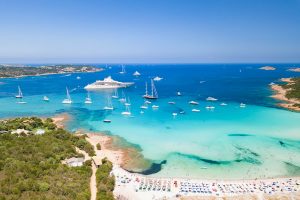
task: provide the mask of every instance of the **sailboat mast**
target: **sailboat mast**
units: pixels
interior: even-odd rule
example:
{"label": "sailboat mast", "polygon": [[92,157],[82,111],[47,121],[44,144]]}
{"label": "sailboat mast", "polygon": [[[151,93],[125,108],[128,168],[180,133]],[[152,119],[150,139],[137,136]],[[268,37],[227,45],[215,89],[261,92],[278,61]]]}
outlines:
{"label": "sailboat mast", "polygon": [[22,99],[23,96],[20,86],[18,86],[19,93],[19,97],[21,97]]}
{"label": "sailboat mast", "polygon": [[148,95],[148,91],[147,82],[145,82],[145,95]]}
{"label": "sailboat mast", "polygon": [[154,95],[154,86],[153,79],[151,79],[151,86],[152,94],[152,98]]}

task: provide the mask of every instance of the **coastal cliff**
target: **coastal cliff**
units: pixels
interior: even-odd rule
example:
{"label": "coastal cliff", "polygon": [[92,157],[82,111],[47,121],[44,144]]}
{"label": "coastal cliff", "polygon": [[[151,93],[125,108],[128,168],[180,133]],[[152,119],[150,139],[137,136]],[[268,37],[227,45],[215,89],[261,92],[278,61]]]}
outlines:
{"label": "coastal cliff", "polygon": [[291,110],[300,112],[300,77],[296,78],[282,78],[281,81],[285,84],[274,84],[270,86],[275,93],[272,97],[285,102],[277,104],[281,107]]}

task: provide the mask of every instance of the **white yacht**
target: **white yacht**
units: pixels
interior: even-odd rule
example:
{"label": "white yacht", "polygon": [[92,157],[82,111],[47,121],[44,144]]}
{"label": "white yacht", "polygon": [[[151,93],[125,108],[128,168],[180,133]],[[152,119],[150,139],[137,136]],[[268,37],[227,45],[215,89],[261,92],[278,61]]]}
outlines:
{"label": "white yacht", "polygon": [[200,110],[198,109],[192,109],[192,112],[200,112]]}
{"label": "white yacht", "polygon": [[182,95],[181,92],[178,91],[177,94],[177,96],[181,96]]}
{"label": "white yacht", "polygon": [[163,79],[164,78],[158,77],[160,76],[156,76],[156,77],[152,79],[155,81],[159,81]]}
{"label": "white yacht", "polygon": [[43,98],[43,102],[44,101],[48,102],[49,100],[50,99],[46,96],[44,96]]}
{"label": "white yacht", "polygon": [[67,98],[62,101],[63,104],[71,104],[72,102],[69,92],[68,88],[66,86],[66,90]]}
{"label": "white yacht", "polygon": [[195,101],[190,101],[189,104],[194,105],[199,105],[199,103]]}
{"label": "white yacht", "polygon": [[91,104],[92,102],[89,91],[87,94],[87,96],[85,100],[85,104]]}
{"label": "white yacht", "polygon": [[157,105],[153,105],[152,108],[154,109],[158,109],[160,107]]}
{"label": "white yacht", "polygon": [[176,104],[175,102],[171,101],[167,103],[173,105]]}
{"label": "white yacht", "polygon": [[14,97],[19,98],[23,98],[23,96],[20,86],[18,86],[18,94]]}
{"label": "white yacht", "polygon": [[158,97],[158,96],[154,83],[154,82],[151,78],[151,94],[148,94],[148,92],[147,81],[146,84],[145,95],[143,95],[144,98],[149,99],[157,99]]}
{"label": "white yacht", "polygon": [[227,106],[227,104],[223,102],[224,103],[219,104],[222,106]]}
{"label": "white yacht", "polygon": [[107,76],[109,77],[104,78],[104,80],[98,80],[95,82],[84,87],[84,89],[90,90],[105,89],[109,89],[124,88],[128,87],[134,84],[133,82],[122,82],[116,81],[111,78],[111,76]]}
{"label": "white yacht", "polygon": [[176,113],[172,113],[172,114],[175,118],[178,114]]}
{"label": "white yacht", "polygon": [[207,101],[217,101],[218,99],[211,97],[206,98]]}
{"label": "white yacht", "polygon": [[140,76],[141,74],[137,71],[136,70],[133,74],[133,76]]}

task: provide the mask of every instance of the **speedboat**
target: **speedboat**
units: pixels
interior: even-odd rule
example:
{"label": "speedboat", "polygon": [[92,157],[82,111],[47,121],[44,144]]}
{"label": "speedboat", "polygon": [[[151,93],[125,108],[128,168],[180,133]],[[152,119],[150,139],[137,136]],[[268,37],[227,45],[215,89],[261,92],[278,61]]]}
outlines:
{"label": "speedboat", "polygon": [[180,111],[179,114],[185,114],[185,111]]}
{"label": "speedboat", "polygon": [[207,101],[217,101],[218,99],[211,97],[206,98]]}
{"label": "speedboat", "polygon": [[145,103],[147,104],[151,104],[152,102],[146,100]]}
{"label": "speedboat", "polygon": [[133,74],[133,76],[140,76],[141,74],[137,71],[136,70]]}
{"label": "speedboat", "polygon": [[199,105],[199,103],[195,101],[190,101],[189,104],[194,105]]}
{"label": "speedboat", "polygon": [[157,76],[152,79],[155,81],[159,81],[163,79],[164,78],[162,78],[158,76]]}
{"label": "speedboat", "polygon": [[154,109],[158,109],[160,107],[157,105],[153,105],[152,108]]}
{"label": "speedboat", "polygon": [[177,96],[181,96],[182,95],[181,92],[177,92]]}
{"label": "speedboat", "polygon": [[200,112],[200,110],[198,109],[192,109],[192,112]]}
{"label": "speedboat", "polygon": [[126,88],[134,84],[133,82],[122,82],[116,81],[111,78],[111,76],[107,76],[109,77],[104,78],[104,80],[98,80],[95,82],[84,87],[84,89],[89,90],[106,89]]}
{"label": "speedboat", "polygon": [[131,112],[125,111],[120,114],[124,115],[128,115],[127,116],[131,115]]}
{"label": "speedboat", "polygon": [[246,106],[246,104],[242,103],[240,105],[241,108],[245,108]]}
{"label": "speedboat", "polygon": [[227,106],[227,104],[226,103],[222,103],[219,105],[223,106]]}
{"label": "speedboat", "polygon": [[169,104],[175,104],[175,102],[171,102],[173,101],[169,102],[167,103]]}
{"label": "speedboat", "polygon": [[174,117],[177,116],[177,113],[172,113],[172,114]]}
{"label": "speedboat", "polygon": [[107,119],[104,119],[103,122],[106,123],[111,123],[111,120]]}
{"label": "speedboat", "polygon": [[44,96],[43,98],[43,102],[44,101],[48,102],[49,100],[50,99],[46,96]]}

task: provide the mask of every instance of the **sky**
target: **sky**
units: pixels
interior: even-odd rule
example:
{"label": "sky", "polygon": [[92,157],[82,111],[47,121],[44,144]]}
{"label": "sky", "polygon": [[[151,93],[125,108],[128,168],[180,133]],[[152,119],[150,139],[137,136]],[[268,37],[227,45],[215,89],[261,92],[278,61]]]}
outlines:
{"label": "sky", "polygon": [[300,62],[300,0],[25,0],[0,0],[0,63],[59,63],[63,62],[86,63],[216,63],[279,62]]}

